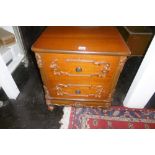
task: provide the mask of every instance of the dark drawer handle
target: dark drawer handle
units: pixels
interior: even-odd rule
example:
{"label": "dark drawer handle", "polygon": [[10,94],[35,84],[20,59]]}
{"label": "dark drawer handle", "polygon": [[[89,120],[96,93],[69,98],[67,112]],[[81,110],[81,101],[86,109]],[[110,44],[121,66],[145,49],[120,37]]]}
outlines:
{"label": "dark drawer handle", "polygon": [[77,94],[81,94],[81,91],[79,90],[75,90],[76,95]]}
{"label": "dark drawer handle", "polygon": [[76,72],[82,72],[82,68],[81,67],[77,67],[76,70]]}

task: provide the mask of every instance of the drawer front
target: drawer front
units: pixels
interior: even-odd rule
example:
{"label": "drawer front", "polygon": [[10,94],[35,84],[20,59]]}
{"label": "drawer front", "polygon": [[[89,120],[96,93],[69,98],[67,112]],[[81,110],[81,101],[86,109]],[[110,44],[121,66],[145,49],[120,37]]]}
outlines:
{"label": "drawer front", "polygon": [[56,84],[52,83],[48,88],[50,92],[50,94],[53,98],[57,98],[72,99],[85,99],[102,100],[107,99],[110,92],[110,89],[103,85],[99,85],[83,84]]}
{"label": "drawer front", "polygon": [[38,64],[42,71],[42,74],[44,74],[44,84],[47,86],[49,93],[50,96],[55,99],[71,99],[82,100],[86,101],[90,99],[92,101],[102,101],[104,100],[109,102],[109,99],[111,99],[111,93],[118,69],[118,65],[120,60],[120,56],[111,56],[93,55],[71,54],[64,54],[42,53],[38,53],[40,54],[36,55]]}
{"label": "drawer front", "polygon": [[81,79],[83,78],[85,80],[88,78],[97,79],[102,80],[106,78],[110,79],[113,78],[114,75],[117,68],[117,65],[119,61],[119,57],[110,56],[94,55],[71,54],[60,54],[44,53],[40,53],[44,69],[48,77],[50,76],[54,78],[58,78],[60,77],[66,79],[64,78],[72,79],[74,78]]}

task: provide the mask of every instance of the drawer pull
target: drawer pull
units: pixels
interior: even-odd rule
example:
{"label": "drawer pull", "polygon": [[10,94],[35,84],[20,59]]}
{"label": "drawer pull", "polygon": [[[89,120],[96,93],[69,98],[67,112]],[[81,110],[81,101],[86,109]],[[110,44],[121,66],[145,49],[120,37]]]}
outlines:
{"label": "drawer pull", "polygon": [[76,72],[82,72],[82,68],[81,67],[77,67],[76,70]]}
{"label": "drawer pull", "polygon": [[76,95],[77,94],[81,94],[81,91],[79,90],[75,90]]}

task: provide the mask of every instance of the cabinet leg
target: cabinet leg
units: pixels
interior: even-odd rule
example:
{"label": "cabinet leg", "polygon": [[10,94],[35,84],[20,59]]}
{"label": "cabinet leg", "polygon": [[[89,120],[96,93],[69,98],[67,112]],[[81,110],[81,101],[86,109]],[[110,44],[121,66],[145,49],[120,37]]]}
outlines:
{"label": "cabinet leg", "polygon": [[48,108],[49,111],[53,111],[54,109],[54,105],[49,105]]}
{"label": "cabinet leg", "polygon": [[54,109],[54,105],[52,105],[50,100],[46,99],[46,104],[48,108],[48,110],[53,111]]}

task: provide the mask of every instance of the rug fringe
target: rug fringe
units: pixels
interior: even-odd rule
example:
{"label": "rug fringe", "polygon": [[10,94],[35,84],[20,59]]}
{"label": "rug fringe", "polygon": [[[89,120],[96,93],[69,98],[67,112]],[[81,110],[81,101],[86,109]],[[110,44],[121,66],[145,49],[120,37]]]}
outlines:
{"label": "rug fringe", "polygon": [[62,118],[59,123],[62,124],[60,128],[61,129],[68,129],[70,116],[71,111],[71,107],[64,107],[63,111],[64,113]]}

